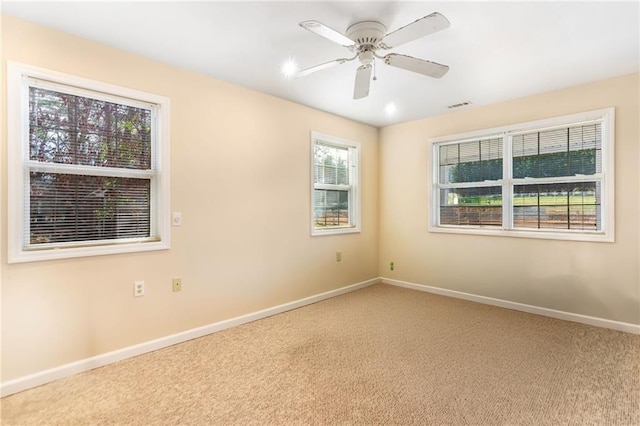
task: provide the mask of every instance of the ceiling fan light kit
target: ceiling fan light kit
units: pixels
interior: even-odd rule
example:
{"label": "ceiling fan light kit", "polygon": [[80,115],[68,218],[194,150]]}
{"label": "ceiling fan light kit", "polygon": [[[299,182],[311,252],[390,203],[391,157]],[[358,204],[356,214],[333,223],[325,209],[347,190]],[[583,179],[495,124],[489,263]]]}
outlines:
{"label": "ceiling fan light kit", "polygon": [[360,99],[368,96],[376,58],[382,60],[385,64],[435,78],[439,78],[446,74],[449,69],[446,65],[396,53],[390,53],[384,56],[377,55],[378,50],[387,50],[450,27],[449,21],[440,13],[434,12],[388,34],[385,25],[375,21],[364,21],[353,24],[346,30],[346,35],[332,29],[317,21],[305,21],[298,24],[303,28],[349,49],[355,55],[349,58],[341,58],[299,71],[294,77],[298,78],[306,76],[315,72],[358,59],[361,65],[357,68],[354,89],[354,99]]}

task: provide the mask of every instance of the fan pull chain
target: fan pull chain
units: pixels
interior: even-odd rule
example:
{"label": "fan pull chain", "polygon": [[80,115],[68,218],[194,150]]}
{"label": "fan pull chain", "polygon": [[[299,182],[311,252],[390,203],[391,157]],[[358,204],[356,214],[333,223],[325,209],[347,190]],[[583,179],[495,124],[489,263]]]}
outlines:
{"label": "fan pull chain", "polygon": [[375,81],[377,80],[376,73],[376,64],[374,59],[373,64],[373,79],[371,80]]}

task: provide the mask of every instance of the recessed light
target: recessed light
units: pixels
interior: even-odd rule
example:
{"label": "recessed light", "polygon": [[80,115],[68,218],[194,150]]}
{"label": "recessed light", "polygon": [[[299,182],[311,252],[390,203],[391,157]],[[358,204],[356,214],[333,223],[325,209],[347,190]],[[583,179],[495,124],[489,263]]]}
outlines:
{"label": "recessed light", "polygon": [[394,116],[396,114],[397,110],[396,104],[393,102],[389,102],[385,107],[385,115],[388,117]]}
{"label": "recessed light", "polygon": [[284,77],[284,78],[289,79],[293,77],[297,72],[298,70],[298,66],[294,58],[289,58],[282,64],[281,69],[281,71]]}

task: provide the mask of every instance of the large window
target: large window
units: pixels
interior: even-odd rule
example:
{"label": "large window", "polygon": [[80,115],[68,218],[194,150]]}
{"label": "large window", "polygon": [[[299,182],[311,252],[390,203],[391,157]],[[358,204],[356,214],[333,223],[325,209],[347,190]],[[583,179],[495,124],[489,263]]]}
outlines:
{"label": "large window", "polygon": [[614,114],[613,108],[483,131],[432,139],[433,163],[431,188],[430,231],[504,235],[528,237],[601,241],[614,241],[613,216],[613,136]]}
{"label": "large window", "polygon": [[358,169],[359,148],[358,144],[333,137],[323,135],[313,132],[312,138],[312,235],[322,235],[339,233],[360,232],[359,206]]}
{"label": "large window", "polygon": [[17,64],[10,64],[8,77],[9,101],[9,219],[10,225],[9,262],[15,262],[168,248],[169,238],[167,218],[168,198],[168,142],[166,128],[168,117],[168,99],[157,96]]}

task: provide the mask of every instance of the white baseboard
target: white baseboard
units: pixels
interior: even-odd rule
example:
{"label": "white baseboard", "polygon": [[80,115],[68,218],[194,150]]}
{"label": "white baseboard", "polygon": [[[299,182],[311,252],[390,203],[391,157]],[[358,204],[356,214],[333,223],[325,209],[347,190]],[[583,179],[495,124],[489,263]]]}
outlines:
{"label": "white baseboard", "polygon": [[369,280],[269,308],[248,314],[196,328],[103,354],[32,374],[5,382],[0,385],[0,398],[66,377],[107,365],[119,361],[197,338],[233,327],[251,322],[288,311],[356,290],[367,287],[380,282],[380,277]]}
{"label": "white baseboard", "polygon": [[382,283],[442,295],[466,300],[525,312],[569,321],[636,334],[640,334],[640,325],[616,321],[573,313],[546,308],[499,299],[488,297],[436,287],[381,277]]}

